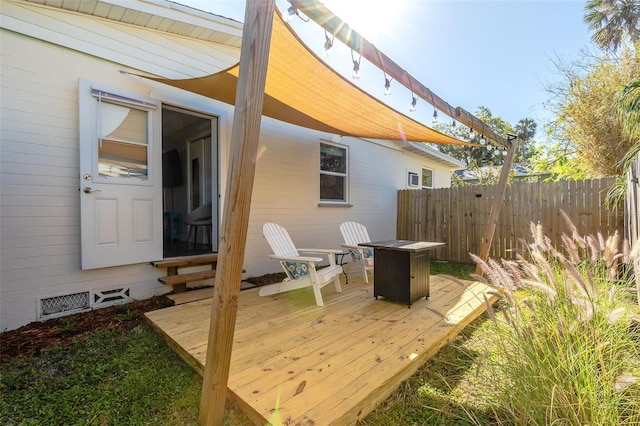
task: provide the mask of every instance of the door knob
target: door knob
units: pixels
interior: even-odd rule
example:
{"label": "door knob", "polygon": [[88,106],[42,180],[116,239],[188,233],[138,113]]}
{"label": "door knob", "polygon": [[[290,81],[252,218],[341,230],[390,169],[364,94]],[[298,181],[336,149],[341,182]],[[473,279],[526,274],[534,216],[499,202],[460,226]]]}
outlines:
{"label": "door knob", "polygon": [[102,192],[99,190],[95,190],[89,187],[84,187],[83,190],[84,193],[89,194],[95,192]]}

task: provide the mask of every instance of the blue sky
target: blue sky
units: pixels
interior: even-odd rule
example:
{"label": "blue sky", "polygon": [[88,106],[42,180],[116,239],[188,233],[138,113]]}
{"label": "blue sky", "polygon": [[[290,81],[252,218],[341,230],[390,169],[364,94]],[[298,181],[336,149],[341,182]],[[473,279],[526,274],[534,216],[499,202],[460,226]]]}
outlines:
{"label": "blue sky", "polygon": [[[512,124],[527,116],[539,122],[550,114],[543,109],[543,104],[549,97],[543,87],[559,79],[551,59],[558,58],[567,63],[578,57],[579,50],[592,47],[587,26],[582,22],[586,1],[568,0],[492,0],[325,0],[325,5],[414,77],[454,107],[459,106],[474,114],[480,104]],[[412,93],[397,84],[392,86],[392,95],[383,97],[384,76],[381,70],[365,64],[363,59],[361,80],[356,83],[365,90],[407,115]],[[245,0],[176,0],[178,2],[240,21],[244,20]],[[291,24],[309,46],[321,55],[325,32],[314,23],[296,19]],[[352,66],[350,49],[336,41],[326,62],[344,75],[350,75]],[[419,100],[415,114],[416,119],[430,124],[434,108]],[[286,0],[277,0],[276,5],[282,12],[290,5]]]}

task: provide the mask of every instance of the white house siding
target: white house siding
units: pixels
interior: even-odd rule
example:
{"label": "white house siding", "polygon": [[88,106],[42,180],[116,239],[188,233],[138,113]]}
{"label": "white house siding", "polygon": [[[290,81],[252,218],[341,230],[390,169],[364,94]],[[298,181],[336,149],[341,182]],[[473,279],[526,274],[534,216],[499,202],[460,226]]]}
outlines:
{"label": "white house siding", "polygon": [[2,185],[0,200],[0,278],[1,284],[0,329],[11,329],[37,319],[37,298],[54,296],[96,289],[130,287],[132,298],[147,298],[163,290],[157,281],[157,273],[148,264],[89,271],[80,271],[79,153],[78,148],[78,77],[83,76],[114,83],[126,89],[140,91],[140,84],[130,77],[118,74],[114,64],[64,49],[3,30],[1,34],[2,66],[2,91],[1,112],[2,120],[0,162]]}
{"label": "white house siding", "polygon": [[[220,117],[220,188],[224,193],[232,120],[232,107],[200,96],[117,72],[121,69],[163,74],[167,76],[196,76],[228,66],[239,53],[231,48],[99,19],[100,31],[93,31],[93,18],[44,7],[2,1],[0,39],[1,71],[0,78],[0,330],[13,329],[37,319],[37,299],[79,292],[127,287],[135,300],[168,291],[156,279],[163,273],[146,264],[141,264],[82,271],[80,264],[80,220],[78,117],[78,79],[82,78],[158,99],[164,102]],[[312,131],[265,118],[263,122],[245,260],[246,276],[278,271],[279,266],[266,258],[270,251],[260,232],[264,222],[273,221],[286,227],[299,247],[339,247],[342,242],[338,227],[345,220],[355,220],[366,224],[373,239],[395,238],[396,190],[406,188],[407,170],[418,171],[424,166],[434,169],[434,186],[450,186],[450,170],[402,149],[392,142],[372,142],[354,138],[343,138],[341,143],[349,146],[349,207],[319,207],[319,147],[321,138],[331,142],[333,135]],[[143,40],[138,51],[134,39]],[[68,43],[72,48],[59,46],[55,43]],[[120,43],[114,48],[110,46],[116,38]]]}
{"label": "white house siding", "polygon": [[[73,293],[114,288],[130,288],[132,299],[143,299],[168,290],[156,280],[163,273],[145,264],[133,265],[81,272],[80,263],[79,152],[78,147],[78,79],[83,78],[149,96],[150,89],[144,80],[119,73],[119,69],[150,72],[164,69],[166,75],[172,74],[167,67],[167,58],[176,57],[173,63],[174,75],[194,76],[228,67],[240,53],[230,48],[209,45],[205,48],[203,42],[152,31],[145,31],[126,25],[99,20],[100,31],[93,32],[92,20],[84,16],[43,7],[2,2],[1,58],[0,151],[0,330],[12,329],[37,319],[37,299]],[[56,31],[61,31],[60,42],[68,43],[81,50],[98,52],[124,61],[119,63],[59,46],[46,40],[57,40]],[[150,41],[140,43],[147,52],[136,51],[131,43],[133,39]],[[130,41],[112,48],[114,38]],[[218,111],[210,106],[220,103],[208,100],[209,109],[203,112]],[[132,63],[141,64],[141,71],[132,67]],[[34,38],[7,29],[32,34]],[[196,63],[198,67],[182,65],[186,63]],[[185,59],[185,55],[195,57],[199,60]],[[152,52],[159,53],[155,63]],[[75,34],[74,40],[69,40],[69,34]]]}
{"label": "white house siding", "polygon": [[396,238],[396,221],[397,190],[407,188],[407,170],[421,171],[423,166],[433,169],[436,186],[450,186],[451,170],[444,166],[428,162],[425,158],[403,151],[394,142],[378,141],[374,142],[345,136],[340,143],[349,147],[349,207],[329,207],[319,206],[319,163],[321,139],[332,143],[331,135],[291,126],[268,119],[263,119],[260,151],[258,157],[256,181],[254,185],[245,261],[245,268],[249,277],[271,272],[279,272],[280,264],[267,258],[271,251],[262,234],[262,225],[267,222],[276,222],[286,228],[297,247],[310,248],[339,248],[343,241],[339,229],[340,224],[345,221],[358,221],[367,226],[371,238],[380,240]]}

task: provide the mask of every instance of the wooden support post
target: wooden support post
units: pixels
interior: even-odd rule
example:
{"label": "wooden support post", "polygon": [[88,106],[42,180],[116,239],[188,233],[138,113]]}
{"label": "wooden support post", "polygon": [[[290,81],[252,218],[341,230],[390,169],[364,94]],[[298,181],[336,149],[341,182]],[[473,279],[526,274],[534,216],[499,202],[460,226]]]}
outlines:
{"label": "wooden support post", "polygon": [[[515,138],[510,138],[510,146],[507,155],[503,164],[501,173],[498,185],[495,187],[493,203],[491,208],[487,225],[481,241],[479,257],[483,260],[487,260],[489,252],[495,232],[500,211],[504,198],[504,194],[506,190],[508,179],[515,155],[517,144]],[[482,272],[480,265],[477,265],[475,273],[481,276]]]}
{"label": "wooden support post", "polygon": [[261,121],[264,99],[264,93],[275,5],[275,0],[247,0],[243,32],[239,74],[231,138],[231,154],[225,200],[216,278],[214,290],[207,352],[201,397],[199,421],[202,425],[222,425],[225,405],[231,355],[237,310],[254,178]]}

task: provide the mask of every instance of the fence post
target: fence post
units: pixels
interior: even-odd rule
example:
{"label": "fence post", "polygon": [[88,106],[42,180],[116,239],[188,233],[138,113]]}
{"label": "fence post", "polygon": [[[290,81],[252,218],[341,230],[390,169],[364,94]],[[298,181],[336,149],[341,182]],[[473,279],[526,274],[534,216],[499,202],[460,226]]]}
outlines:
{"label": "fence post", "polygon": [[[640,169],[640,153],[631,163],[627,175],[627,185],[625,201],[625,216],[624,220],[625,232],[625,236],[631,245],[634,247],[640,237],[640,202],[639,189],[640,185],[638,176]],[[634,271],[638,304],[640,305],[640,259],[635,259],[634,264]]]}

